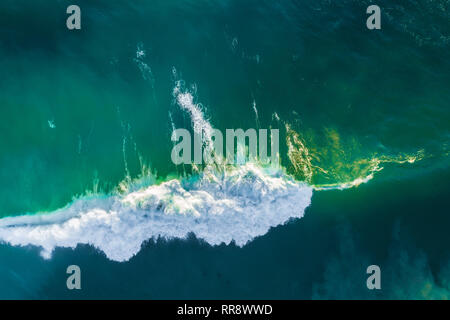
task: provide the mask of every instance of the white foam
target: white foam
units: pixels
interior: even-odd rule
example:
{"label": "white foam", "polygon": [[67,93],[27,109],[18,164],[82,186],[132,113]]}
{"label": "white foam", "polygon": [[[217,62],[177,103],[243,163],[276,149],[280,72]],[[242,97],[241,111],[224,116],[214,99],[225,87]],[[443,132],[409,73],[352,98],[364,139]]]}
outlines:
{"label": "white foam", "polygon": [[[60,247],[74,248],[79,244],[89,244],[103,251],[110,260],[127,261],[140,251],[143,242],[147,240],[185,238],[192,233],[198,238],[202,239],[211,245],[228,244],[232,242],[239,246],[243,246],[257,237],[266,234],[270,228],[283,224],[292,218],[302,218],[305,210],[310,204],[313,189],[305,184],[294,180],[279,168],[263,168],[251,162],[243,166],[230,168],[218,171],[211,167],[194,177],[181,180],[175,179],[160,184],[142,187],[142,179],[131,183],[127,188],[122,188],[126,193],[81,198],[63,208],[51,213],[19,216],[0,219],[0,240],[16,246],[32,245],[41,247],[43,258],[50,258],[54,249]],[[207,146],[212,144],[212,126],[205,118],[201,105],[194,103],[193,95],[182,88],[182,81],[177,81],[173,93],[177,103],[191,118],[194,131],[202,134],[203,142]],[[138,52],[137,57],[142,59],[143,53]]]}
{"label": "white foam", "polygon": [[155,81],[152,70],[148,64],[144,62],[144,58],[146,57],[146,53],[144,49],[143,48],[143,44],[139,43],[141,44],[138,44],[136,54],[136,58],[133,59],[136,63],[137,64],[142,76],[144,80],[149,81],[151,82],[152,86],[154,85],[154,81]]}
{"label": "white foam", "polygon": [[212,145],[212,141],[213,129],[211,125],[205,118],[202,108],[201,104],[194,103],[194,99],[193,95],[189,92],[182,89],[181,81],[177,81],[175,88],[173,90],[173,94],[176,99],[177,104],[181,107],[182,110],[187,111],[191,119],[194,131],[198,134],[202,135],[203,143]]}
{"label": "white foam", "polygon": [[253,164],[247,164],[212,179],[201,176],[187,180],[172,180],[123,195],[116,195],[81,198],[67,206],[52,213],[11,217],[0,219],[0,240],[15,246],[33,245],[41,247],[43,258],[49,258],[56,247],[74,248],[79,244],[89,244],[103,251],[109,259],[117,261],[127,261],[140,251],[142,243],[150,239],[159,239],[186,238],[191,232],[211,245],[230,244],[233,240],[237,246],[243,246],[256,237],[266,234],[270,228],[286,223],[290,218],[301,218],[309,205],[312,194],[312,188],[287,176],[281,170],[261,168]]}

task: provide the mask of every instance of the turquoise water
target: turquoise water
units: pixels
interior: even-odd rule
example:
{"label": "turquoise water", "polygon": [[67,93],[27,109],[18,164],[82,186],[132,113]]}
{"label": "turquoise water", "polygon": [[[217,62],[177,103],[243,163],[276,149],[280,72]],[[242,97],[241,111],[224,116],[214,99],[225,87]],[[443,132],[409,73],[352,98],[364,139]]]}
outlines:
{"label": "turquoise water", "polygon": [[[0,3],[0,104],[2,112],[0,142],[0,289],[0,298],[342,298],[448,298],[450,273],[448,200],[450,103],[450,9],[448,1],[379,1],[383,29],[370,31],[366,27],[368,1],[196,1],[78,1],[82,14],[82,30],[70,31],[66,27],[68,1],[15,1]],[[280,167],[268,168],[256,163],[210,172],[210,168],[175,165],[171,162],[172,128],[192,129],[197,125],[226,129],[271,128],[280,130]],[[65,287],[67,265],[78,264],[83,272],[83,290],[74,292]],[[382,291],[369,291],[366,287],[366,269],[372,263],[382,267]],[[194,119],[188,110],[196,110],[202,119]],[[188,106],[179,97],[192,98]]]}

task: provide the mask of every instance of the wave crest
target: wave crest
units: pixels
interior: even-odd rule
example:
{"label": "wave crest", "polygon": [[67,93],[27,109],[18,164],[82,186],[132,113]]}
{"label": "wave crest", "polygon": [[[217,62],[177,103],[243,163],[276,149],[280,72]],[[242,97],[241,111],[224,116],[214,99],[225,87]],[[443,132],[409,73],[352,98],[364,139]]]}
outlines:
{"label": "wave crest", "polygon": [[312,195],[312,188],[303,183],[293,180],[278,168],[263,168],[250,163],[242,167],[233,169],[214,177],[203,175],[199,175],[184,179],[175,179],[125,194],[119,194],[80,198],[64,208],[48,214],[18,216],[0,219],[0,240],[16,246],[34,245],[42,248],[41,254],[45,258],[50,258],[55,247],[65,247],[74,248],[79,244],[89,244],[104,252],[109,259],[117,261],[127,261],[140,251],[142,243],[148,240],[182,238],[192,234],[212,245],[229,244],[234,241],[236,245],[243,246],[256,237],[263,235],[271,228],[285,223],[292,218],[301,218],[310,203]]}

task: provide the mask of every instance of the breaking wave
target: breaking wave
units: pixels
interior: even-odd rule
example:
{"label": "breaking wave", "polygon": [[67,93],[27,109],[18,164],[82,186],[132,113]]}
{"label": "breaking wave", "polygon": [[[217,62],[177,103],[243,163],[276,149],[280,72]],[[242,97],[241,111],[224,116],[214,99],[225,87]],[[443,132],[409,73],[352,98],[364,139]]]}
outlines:
{"label": "breaking wave", "polygon": [[281,169],[271,168],[262,168],[250,163],[240,168],[236,168],[218,176],[209,176],[202,174],[189,178],[171,180],[126,194],[114,194],[81,198],[63,208],[47,214],[27,215],[0,219],[0,240],[15,246],[35,245],[42,248],[41,254],[45,258],[49,258],[56,247],[74,248],[79,244],[89,244],[104,252],[109,259],[117,261],[127,261],[140,251],[142,243],[150,239],[161,239],[186,238],[190,233],[212,245],[229,244],[233,242],[239,246],[243,246],[254,238],[265,234],[271,228],[285,223],[292,218],[301,218],[309,205],[312,195],[312,188],[287,176]]}
{"label": "breaking wave", "polygon": [[[192,234],[211,245],[229,244],[234,242],[238,246],[243,246],[257,237],[266,234],[271,228],[284,224],[291,219],[302,218],[311,201],[313,190],[340,189],[353,187],[370,180],[374,173],[381,170],[380,164],[384,162],[411,163],[421,159],[421,155],[414,157],[403,157],[396,159],[375,158],[370,161],[349,165],[349,174],[336,176],[335,172],[343,172],[346,166],[325,169],[315,164],[323,159],[307,146],[301,136],[286,125],[286,139],[289,160],[294,170],[294,178],[280,165],[266,166],[250,161],[241,167],[215,163],[200,170],[194,170],[195,174],[165,181],[159,184],[154,183],[155,179],[146,169],[138,180],[127,179],[119,185],[116,191],[108,194],[99,194],[82,197],[55,212],[17,216],[0,219],[0,241],[16,246],[34,245],[42,248],[41,255],[49,259],[56,247],[76,248],[78,244],[88,244],[104,252],[109,259],[117,261],[127,261],[139,252],[143,243],[149,240],[166,239],[184,239]],[[202,135],[204,148],[212,145],[212,126],[206,118],[201,104],[195,103],[193,93],[185,89],[183,82],[177,79],[173,92],[175,102],[191,119],[193,130]],[[321,176],[339,178],[340,183],[319,184],[315,181]],[[333,138],[333,150],[341,150],[338,137],[334,133]],[[141,59],[145,54],[138,50],[137,59]],[[172,129],[176,128],[171,117]],[[358,171],[353,167],[358,164]],[[254,108],[257,117],[256,104]]]}
{"label": "breaking wave", "polygon": [[[190,233],[212,245],[229,244],[233,242],[238,246],[242,246],[257,237],[266,234],[270,228],[283,224],[293,218],[301,218],[310,204],[313,189],[305,183],[294,180],[291,176],[287,175],[281,166],[262,166],[252,161],[242,166],[208,167],[192,176],[170,180],[157,184],[150,184],[156,179],[149,179],[150,172],[133,181],[127,180],[119,185],[118,191],[105,195],[97,195],[79,198],[63,208],[49,213],[17,216],[0,219],[0,241],[17,246],[35,245],[42,248],[41,254],[45,258],[50,258],[56,247],[74,248],[79,244],[88,244],[104,252],[109,259],[117,261],[127,261],[139,252],[143,243],[148,240],[186,238]],[[205,118],[201,105],[195,104],[193,94],[183,89],[181,81],[177,81],[173,92],[177,105],[190,116],[194,132],[202,133],[204,146],[211,145],[212,126]]]}

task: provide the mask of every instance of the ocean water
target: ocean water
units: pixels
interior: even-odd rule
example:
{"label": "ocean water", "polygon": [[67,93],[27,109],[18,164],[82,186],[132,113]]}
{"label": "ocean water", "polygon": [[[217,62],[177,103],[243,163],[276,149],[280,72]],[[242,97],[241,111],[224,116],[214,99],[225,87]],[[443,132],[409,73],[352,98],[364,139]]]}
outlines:
{"label": "ocean water", "polygon": [[[374,1],[340,0],[228,0],[76,1],[81,9],[81,30],[66,29],[66,9],[72,1],[45,1],[3,0],[0,4],[0,233],[0,299],[76,299],[80,298],[197,299],[233,298],[266,299],[444,299],[450,298],[449,140],[450,136],[450,1],[438,0],[376,1],[381,9],[381,30],[366,29],[366,9]],[[172,131],[178,128],[207,133],[210,129],[278,129],[280,133],[280,163],[269,165],[250,160],[243,165],[176,165],[171,161]],[[82,290],[66,289],[66,267],[75,264],[82,270]],[[382,290],[367,290],[367,266],[380,265]],[[204,145],[212,142],[206,133]]]}

